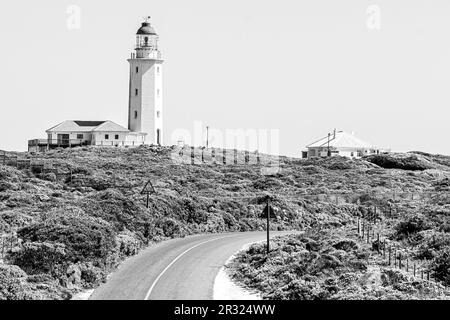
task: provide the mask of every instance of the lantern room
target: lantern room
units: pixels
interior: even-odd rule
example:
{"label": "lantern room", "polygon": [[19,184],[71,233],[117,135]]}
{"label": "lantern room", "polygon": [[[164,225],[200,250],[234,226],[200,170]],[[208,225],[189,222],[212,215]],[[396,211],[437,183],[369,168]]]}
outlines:
{"label": "lantern room", "polygon": [[149,21],[150,17],[147,17],[138,30],[136,34],[136,58],[157,58],[158,52],[158,36]]}

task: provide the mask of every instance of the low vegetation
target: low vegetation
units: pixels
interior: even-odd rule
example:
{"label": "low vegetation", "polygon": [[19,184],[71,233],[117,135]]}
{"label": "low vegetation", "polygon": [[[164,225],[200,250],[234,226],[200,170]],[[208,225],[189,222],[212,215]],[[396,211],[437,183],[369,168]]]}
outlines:
{"label": "low vegetation", "polygon": [[[265,244],[254,244],[247,250],[238,254],[236,258],[229,264],[227,269],[233,278],[246,288],[258,291],[264,299],[302,300],[385,299],[450,299],[450,291],[441,285],[409,275],[404,272],[385,266],[377,266],[371,263],[370,256],[370,249],[360,243],[354,233],[345,228],[337,229],[311,230],[301,235],[292,235],[276,238],[273,242],[270,254],[266,255]],[[434,261],[440,266],[437,270],[448,274],[448,251],[445,261],[441,262],[441,256]]]}
{"label": "low vegetation", "polygon": [[[239,164],[235,165],[228,158],[228,165],[223,165],[218,151],[215,164],[208,153],[205,157],[206,163],[191,165],[189,155],[184,154],[181,162],[179,150],[174,147],[143,146],[136,148],[103,148],[87,147],[52,151],[43,155],[19,154],[28,157],[52,163],[56,170],[0,165],[0,299],[69,299],[81,290],[94,288],[104,281],[107,275],[125,259],[151,244],[165,239],[186,236],[192,234],[234,231],[265,230],[265,221],[259,218],[267,195],[271,196],[278,218],[272,225],[274,229],[283,230],[290,229],[339,230],[348,228],[358,214],[367,214],[367,207],[377,204],[383,217],[389,217],[386,231],[390,238],[406,248],[410,248],[418,258],[432,262],[437,276],[448,285],[448,256],[450,223],[448,219],[450,200],[444,196],[427,200],[401,199],[400,192],[410,192],[417,195],[435,191],[445,196],[450,188],[448,169],[449,161],[446,157],[415,153],[410,155],[427,164],[427,168],[419,170],[403,163],[390,169],[372,157],[356,160],[341,158],[304,160],[284,157],[280,159],[280,171],[270,176],[262,175],[252,153],[251,164],[243,164],[244,152],[238,154]],[[301,265],[311,272],[314,281],[329,287],[324,281],[328,279],[318,271],[321,265],[328,266],[339,265],[336,274],[329,277],[339,278],[355,268],[354,274],[363,274],[363,254],[370,249],[358,247],[346,234],[342,234],[343,239],[331,239],[323,233],[324,240],[311,237],[291,240],[298,243],[292,248],[304,251],[319,245],[319,253],[329,247],[334,248],[323,256],[315,251],[308,253],[302,251],[298,254],[313,264]],[[293,282],[292,286],[305,293],[288,293],[295,297],[310,297],[339,298],[339,293],[311,292],[301,287],[300,282]],[[148,205],[142,189],[150,178],[157,194],[150,194]],[[390,195],[399,193],[395,202],[375,195]],[[341,194],[340,200],[322,195],[336,192]],[[388,208],[394,204],[397,211],[389,212]],[[265,165],[270,159],[264,155],[262,161]],[[365,296],[362,288],[355,296]],[[308,276],[298,270],[302,279]]]}

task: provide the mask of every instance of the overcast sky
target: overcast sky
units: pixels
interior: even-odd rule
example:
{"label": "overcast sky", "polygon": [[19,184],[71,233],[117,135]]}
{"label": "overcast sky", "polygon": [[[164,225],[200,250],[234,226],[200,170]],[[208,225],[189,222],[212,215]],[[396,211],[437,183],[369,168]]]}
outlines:
{"label": "overcast sky", "polygon": [[[111,120],[126,126],[127,116],[129,69],[127,60],[133,47],[135,35],[143,16],[150,15],[152,24],[160,36],[160,47],[164,55],[164,130],[166,144],[174,130],[182,128],[193,130],[194,120],[219,129],[280,129],[280,154],[298,156],[305,145],[324,136],[334,128],[353,132],[361,139],[400,151],[419,150],[450,155],[448,138],[450,93],[450,0],[384,0],[376,1],[354,0],[269,1],[259,0],[178,0],[80,1],[48,0],[30,1],[2,1],[0,5],[0,37],[2,44],[0,54],[0,149],[25,151],[28,139],[45,137],[45,130],[66,119]],[[81,10],[80,28],[68,28],[68,5],[77,5]]]}

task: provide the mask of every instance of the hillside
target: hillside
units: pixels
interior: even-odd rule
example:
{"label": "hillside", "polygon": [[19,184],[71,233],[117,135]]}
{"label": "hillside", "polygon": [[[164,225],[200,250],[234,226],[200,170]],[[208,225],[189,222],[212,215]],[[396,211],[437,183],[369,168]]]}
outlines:
{"label": "hillside", "polygon": [[[282,157],[280,161],[281,171],[271,176],[261,175],[261,165],[257,164],[252,153],[249,164],[245,164],[243,151],[237,154],[238,165],[227,159],[227,165],[222,164],[220,153],[216,154],[217,163],[213,163],[210,152],[204,155],[206,163],[202,164],[197,150],[195,164],[191,166],[189,154],[184,153],[180,162],[180,151],[174,147],[147,146],[132,149],[87,147],[53,151],[43,155],[18,154],[46,164],[42,167],[25,167],[0,164],[0,231],[2,235],[0,273],[0,299],[67,299],[80,290],[97,287],[122,260],[154,242],[190,234],[231,231],[263,230],[266,222],[258,217],[264,206],[265,195],[270,195],[277,210],[278,219],[272,223],[272,228],[282,229],[346,228],[365,207],[376,204],[385,212],[395,192],[396,215],[392,216],[386,232],[410,216],[422,215],[430,230],[441,239],[448,239],[450,198],[450,158],[420,153],[374,156],[359,160],[339,158],[306,160]],[[157,194],[151,194],[146,208],[146,195],[140,193],[150,178]],[[449,244],[445,241],[435,254],[423,257],[431,260]],[[261,155],[263,164],[269,162],[271,157]],[[53,169],[45,169],[51,162]]]}

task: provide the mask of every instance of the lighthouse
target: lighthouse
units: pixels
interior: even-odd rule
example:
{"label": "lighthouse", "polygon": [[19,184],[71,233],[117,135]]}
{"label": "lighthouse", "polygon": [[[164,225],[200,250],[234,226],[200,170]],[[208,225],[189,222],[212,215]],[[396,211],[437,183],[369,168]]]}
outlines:
{"label": "lighthouse", "polygon": [[136,42],[134,51],[128,61],[130,66],[129,97],[128,128],[132,133],[145,134],[145,144],[156,144],[161,145],[163,140],[162,122],[163,112],[162,108],[163,104],[162,89],[162,55],[158,47],[158,43],[159,37],[151,25],[148,17],[142,24],[136,33]]}

